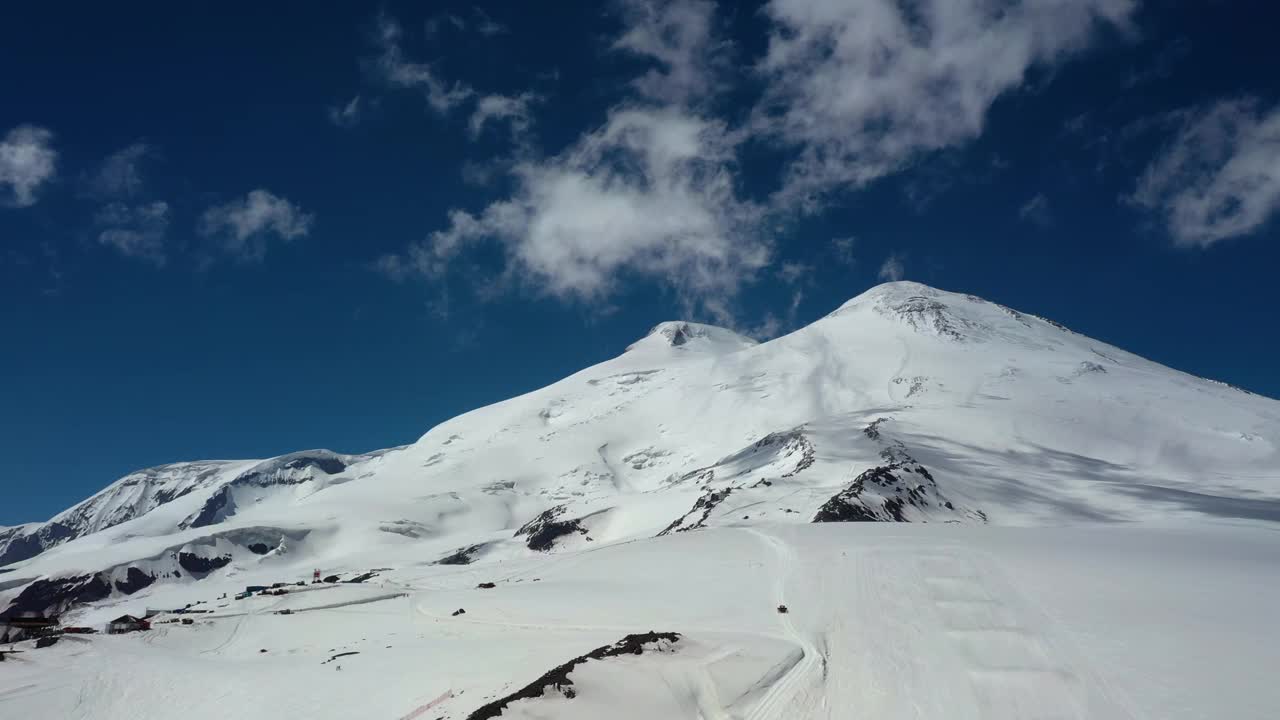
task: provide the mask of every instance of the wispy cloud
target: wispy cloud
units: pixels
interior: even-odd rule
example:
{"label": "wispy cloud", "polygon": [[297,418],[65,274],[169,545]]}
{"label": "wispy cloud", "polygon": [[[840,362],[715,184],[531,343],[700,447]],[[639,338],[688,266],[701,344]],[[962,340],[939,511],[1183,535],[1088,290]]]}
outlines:
{"label": "wispy cloud", "polygon": [[257,189],[248,193],[244,198],[208,208],[202,216],[198,228],[201,235],[220,241],[219,250],[239,260],[260,261],[265,255],[268,240],[272,237],[285,241],[308,235],[315,217],[301,210],[297,205],[264,189]]}
{"label": "wispy cloud", "polygon": [[494,162],[483,162],[468,160],[463,163],[460,172],[461,180],[468,185],[481,188],[489,186],[499,177],[505,174],[506,169],[505,164],[501,166]]}
{"label": "wispy cloud", "polygon": [[142,161],[154,153],[154,149],[146,143],[136,142],[108,156],[94,174],[88,179],[89,191],[98,197],[115,198],[125,198],[137,196],[145,189],[141,167]]}
{"label": "wispy cloud", "polygon": [[27,207],[36,203],[42,187],[54,179],[57,167],[58,153],[52,146],[53,134],[49,130],[31,125],[22,125],[10,130],[0,142],[0,203],[16,207]]}
{"label": "wispy cloud", "polygon": [[843,237],[833,238],[830,243],[832,253],[837,261],[841,264],[847,266],[853,266],[856,262],[855,248],[856,246],[856,238],[851,236]]}
{"label": "wispy cloud", "polygon": [[805,297],[804,290],[796,288],[792,292],[791,298],[783,317],[772,311],[766,312],[762,320],[754,326],[746,328],[740,328],[739,331],[748,336],[761,341],[769,340],[794,330],[797,326],[798,310]]}
{"label": "wispy cloud", "polygon": [[777,276],[785,283],[791,285],[800,284],[811,279],[813,275],[814,269],[812,265],[806,263],[795,261],[785,261],[779,264],[777,271]]}
{"label": "wispy cloud", "polygon": [[396,20],[384,14],[378,17],[376,38],[380,52],[372,64],[376,74],[384,82],[394,87],[419,90],[423,92],[430,107],[440,114],[445,114],[467,101],[475,92],[471,87],[461,82],[448,82],[442,79],[430,64],[414,61],[407,58],[402,47],[404,30]]}
{"label": "wispy cloud", "polygon": [[1018,213],[1019,218],[1045,229],[1053,224],[1053,217],[1047,196],[1042,192],[1036,194],[1028,200],[1019,208]]}
{"label": "wispy cloud", "polygon": [[474,29],[481,35],[487,37],[492,37],[509,33],[510,29],[506,26],[496,21],[478,7],[472,9],[475,17]]}
{"label": "wispy cloud", "polygon": [[487,95],[479,98],[469,120],[468,130],[473,140],[481,135],[488,124],[507,123],[512,135],[518,138],[524,135],[532,122],[531,108],[540,98],[532,93],[526,92],[515,96]]}
{"label": "wispy cloud", "polygon": [[488,239],[500,241],[509,262],[545,292],[567,299],[596,300],[610,292],[621,273],[651,278],[669,285],[691,304],[714,295],[732,294],[746,277],[769,262],[769,246],[759,232],[759,208],[736,197],[730,169],[735,151],[723,125],[669,109],[617,109],[606,122],[556,158],[519,162],[511,171],[518,190],[508,199],[491,204],[478,214],[454,210],[448,225],[394,260],[384,259],[383,266],[394,274],[407,271],[433,278],[443,274],[454,257],[472,243]]}
{"label": "wispy cloud", "polygon": [[1135,0],[1079,0],[1075,2],[991,2],[976,0],[904,4],[893,0],[771,0],[764,9],[773,24],[767,53],[759,67],[768,84],[765,100],[756,116],[757,129],[798,152],[778,199],[797,208],[817,209],[829,191],[857,187],[900,169],[919,154],[958,145],[981,135],[989,108],[1000,95],[1020,87],[1033,67],[1052,64],[1087,45],[1100,25],[1125,26],[1136,5]]}
{"label": "wispy cloud", "polygon": [[621,0],[617,4],[620,9],[626,29],[614,44],[614,49],[650,59],[657,65],[634,81],[634,86],[642,96],[662,102],[683,104],[707,98],[721,85],[718,75],[724,70],[729,42],[719,39],[713,30],[716,5],[709,0]]}
{"label": "wispy cloud", "polygon": [[[694,95],[711,87],[704,61],[717,42],[712,35],[713,4],[696,0],[621,2],[624,27],[613,49],[654,59],[657,63],[634,86],[641,99],[621,102],[610,110],[607,120],[552,157],[543,157],[532,151],[515,156],[505,170],[514,192],[477,212],[452,210],[448,225],[401,253],[380,259],[378,268],[392,277],[441,278],[471,246],[488,241],[501,247],[507,262],[495,287],[517,277],[530,289],[568,300],[600,303],[624,277],[655,281],[675,292],[689,309],[729,321],[728,299],[770,261],[771,241],[762,231],[763,208],[738,196],[734,178],[741,135],[693,110]],[[496,96],[486,108],[483,100],[472,119],[472,132],[477,135],[491,119],[503,116],[520,123],[529,103]]]}
{"label": "wispy cloud", "polygon": [[877,275],[880,280],[894,282],[902,280],[905,276],[905,258],[901,255],[896,253],[891,255],[882,263]]}
{"label": "wispy cloud", "polygon": [[[1068,2],[962,0],[905,4],[892,0],[769,0],[762,15],[770,26],[767,52],[750,62],[753,76],[764,83],[763,97],[745,118],[720,119],[716,101],[744,73],[734,73],[729,60],[738,49],[720,37],[717,5],[709,0],[615,0],[622,27],[609,49],[644,61],[625,98],[612,107],[605,122],[586,131],[565,149],[544,156],[531,146],[508,159],[503,170],[512,191],[478,210],[452,209],[445,226],[400,253],[383,257],[377,265],[388,276],[442,279],[472,247],[484,243],[501,248],[505,260],[496,287],[513,277],[538,291],[569,300],[600,302],[625,279],[652,280],[676,292],[688,305],[719,319],[728,317],[739,289],[763,276],[799,289],[800,268],[783,265],[773,274],[760,273],[773,261],[774,235],[785,231],[796,210],[819,209],[833,192],[855,188],[907,166],[923,154],[960,146],[981,134],[989,107],[1002,95],[1022,87],[1032,68],[1050,67],[1088,46],[1101,26],[1125,27],[1137,0],[1080,0]],[[778,192],[763,201],[744,194],[739,168],[746,146],[761,143],[786,157]],[[421,87],[438,96],[452,86],[468,100],[476,95],[467,85],[446,86],[428,67],[405,60],[396,28],[384,32],[384,73],[404,87]],[[517,96],[494,94],[478,98],[468,126],[473,138],[501,118],[518,131],[529,123],[529,104]],[[848,237],[832,241],[831,254],[846,266],[854,263],[854,241]],[[905,260],[894,254],[880,269],[883,278],[902,278]],[[472,164],[466,175],[476,181],[492,178]]]}
{"label": "wispy cloud", "polygon": [[1124,80],[1124,87],[1128,90],[1147,83],[1167,78],[1173,75],[1174,68],[1191,53],[1192,45],[1187,37],[1179,37],[1170,42],[1164,41],[1161,49],[1150,63],[1143,67],[1132,69]]}
{"label": "wispy cloud", "polygon": [[167,262],[166,235],[171,222],[171,207],[166,201],[154,199],[146,181],[144,170],[145,161],[157,155],[156,149],[147,143],[136,142],[108,156],[95,171],[85,179],[88,195],[104,203],[93,216],[98,242],[126,256],[150,262],[159,267]]}
{"label": "wispy cloud", "polygon": [[1157,213],[1178,245],[1206,247],[1223,240],[1250,234],[1274,217],[1280,206],[1280,105],[1265,110],[1256,99],[1246,98],[1219,102],[1187,112],[1174,138],[1144,171],[1131,198],[1132,203]]}
{"label": "wispy cloud", "polygon": [[124,255],[146,260],[160,266],[166,263],[165,238],[170,220],[170,208],[166,202],[157,201],[135,205],[130,205],[120,202],[113,202],[106,205],[95,215],[94,223],[102,228],[97,236],[99,243],[113,248]]}
{"label": "wispy cloud", "polygon": [[339,127],[344,128],[353,127],[359,123],[362,113],[362,99],[360,95],[356,95],[346,104],[328,107],[327,114],[330,122]]}

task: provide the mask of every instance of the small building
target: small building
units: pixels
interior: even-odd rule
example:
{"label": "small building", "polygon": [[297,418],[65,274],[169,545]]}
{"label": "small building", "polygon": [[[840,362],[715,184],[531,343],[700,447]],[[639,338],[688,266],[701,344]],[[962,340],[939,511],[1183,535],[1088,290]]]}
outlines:
{"label": "small building", "polygon": [[141,631],[150,629],[150,624],[147,620],[126,614],[110,621],[107,626],[107,632],[110,634],[121,634],[130,632]]}
{"label": "small building", "polygon": [[246,591],[246,592],[239,593],[234,596],[234,600],[240,600],[245,599],[251,596],[251,593]]}
{"label": "small building", "polygon": [[250,593],[260,592],[268,589],[268,587],[261,585],[251,585],[247,586],[245,592]]}

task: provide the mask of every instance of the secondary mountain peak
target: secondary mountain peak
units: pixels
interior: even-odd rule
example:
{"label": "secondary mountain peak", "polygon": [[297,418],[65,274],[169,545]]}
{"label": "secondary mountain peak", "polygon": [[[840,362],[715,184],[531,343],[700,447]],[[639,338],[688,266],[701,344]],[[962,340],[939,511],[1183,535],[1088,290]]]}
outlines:
{"label": "secondary mountain peak", "polygon": [[716,326],[684,321],[667,321],[658,324],[643,338],[628,347],[626,351],[651,348],[674,348],[686,350],[721,352],[730,352],[756,345],[757,342],[728,329]]}
{"label": "secondary mountain peak", "polygon": [[1033,316],[978,298],[906,281],[876,286],[805,328],[761,345],[726,328],[683,321],[662,322],[623,355],[591,366],[551,385],[443,422],[410,446],[356,456],[315,449],[266,460],[175,464],[132,474],[48,523],[0,530],[0,612],[72,610],[76,617],[112,618],[125,603],[146,607],[257,582],[309,576],[318,568],[366,579],[371,567],[416,573],[426,563],[491,565],[704,530],[848,521],[1031,525],[1182,518],[1280,519],[1275,467],[1278,403],[1192,378]]}

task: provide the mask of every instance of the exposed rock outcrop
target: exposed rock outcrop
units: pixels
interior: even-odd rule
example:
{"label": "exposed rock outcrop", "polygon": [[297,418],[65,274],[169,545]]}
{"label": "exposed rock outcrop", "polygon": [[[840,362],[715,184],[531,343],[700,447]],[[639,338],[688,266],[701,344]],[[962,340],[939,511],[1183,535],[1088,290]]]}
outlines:
{"label": "exposed rock outcrop", "polygon": [[703,528],[713,509],[729,496],[734,488],[724,488],[718,491],[707,489],[695,502],[689,511],[669,524],[665,529],[658,533],[658,537],[675,532],[683,532]]}
{"label": "exposed rock outcrop", "polygon": [[587,530],[582,525],[582,518],[559,519],[566,511],[565,505],[557,505],[543,512],[516,531],[515,537],[526,536],[526,544],[530,549],[541,552],[548,552],[553,548],[558,538],[575,533],[587,536]]}
{"label": "exposed rock outcrop", "polygon": [[901,441],[887,439],[884,435],[884,426],[888,418],[879,418],[865,427],[862,434],[883,446],[879,454],[884,463],[861,471],[848,486],[826,501],[815,514],[811,522],[908,522],[914,520],[926,520],[930,514],[952,515],[957,519],[985,521],[987,517],[980,511],[967,511],[959,509],[939,491],[934,476],[909,453]]}
{"label": "exposed rock outcrop", "polygon": [[542,697],[548,690],[556,690],[567,699],[572,699],[578,695],[570,675],[578,666],[591,660],[598,660],[630,654],[637,655],[654,650],[667,650],[681,639],[681,635],[673,632],[658,632],[650,631],[646,633],[630,634],[613,644],[600,647],[549,670],[536,680],[513,693],[497,699],[478,708],[467,716],[467,720],[489,720],[501,716],[510,704],[519,700]]}
{"label": "exposed rock outcrop", "polygon": [[114,584],[116,590],[126,595],[130,595],[148,587],[156,581],[156,577],[136,567],[131,566],[127,569],[125,578],[122,580],[116,580]]}

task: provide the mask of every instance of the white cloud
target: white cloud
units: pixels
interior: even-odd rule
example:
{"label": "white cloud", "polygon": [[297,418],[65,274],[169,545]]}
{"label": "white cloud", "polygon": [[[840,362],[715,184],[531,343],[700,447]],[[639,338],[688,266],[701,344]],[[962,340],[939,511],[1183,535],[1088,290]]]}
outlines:
{"label": "white cloud", "polygon": [[1043,228],[1050,226],[1053,220],[1048,199],[1043,193],[1037,193],[1019,208],[1018,214],[1020,219],[1034,224]]}
{"label": "white cloud", "polygon": [[749,337],[761,341],[766,341],[774,338],[780,335],[783,329],[783,323],[774,312],[767,312],[761,322],[755,326],[748,329],[743,333]]}
{"label": "white cloud", "polygon": [[470,118],[468,128],[473,140],[479,137],[488,123],[507,121],[513,136],[520,137],[527,131],[532,121],[529,107],[539,99],[536,95],[526,92],[515,96],[485,95],[478,100]]}
{"label": "white cloud", "polygon": [[813,266],[805,263],[793,261],[785,261],[780,264],[777,271],[778,277],[785,283],[790,284],[794,284],[811,279],[814,271]]}
{"label": "white cloud", "polygon": [[93,222],[98,228],[97,240],[101,244],[112,248],[126,256],[145,260],[160,266],[166,263],[166,236],[170,221],[170,206],[165,201],[143,201],[138,198],[147,194],[142,168],[143,160],[155,155],[155,148],[138,141],[108,156],[94,173],[88,176],[85,181],[89,195],[107,202],[94,215]]}
{"label": "white cloud", "polygon": [[906,4],[895,0],[771,0],[764,10],[773,23],[767,54],[758,67],[767,81],[766,97],[756,118],[756,129],[799,151],[778,200],[784,204],[812,208],[820,204],[822,196],[833,189],[857,187],[902,168],[917,155],[969,141],[981,134],[988,109],[999,96],[1022,85],[1030,68],[1053,63],[1086,46],[1101,25],[1125,27],[1137,0],[926,0]]}
{"label": "white cloud", "polygon": [[656,280],[674,289],[687,302],[715,313],[709,299],[730,296],[769,260],[770,244],[759,234],[760,210],[735,196],[731,171],[735,149],[724,125],[669,108],[619,108],[603,124],[556,158],[519,161],[511,171],[518,190],[509,199],[491,204],[479,214],[453,210],[448,227],[413,245],[406,254],[381,263],[394,274],[410,272],[432,278],[441,276],[458,253],[472,243],[492,238],[504,247],[510,271],[523,276],[548,293],[565,299],[597,300],[608,294],[619,276],[627,273]]}
{"label": "white cloud", "polygon": [[464,32],[471,28],[477,33],[485,37],[492,37],[510,33],[510,28],[496,21],[479,8],[475,6],[472,10],[472,20],[468,20],[460,15],[452,13],[446,13],[429,18],[425,25],[426,35],[431,36],[437,34],[446,23],[458,32]]}
{"label": "white cloud", "polygon": [[40,189],[55,177],[58,153],[52,147],[53,135],[49,130],[31,125],[22,125],[10,130],[0,142],[0,203],[18,207],[29,207],[37,201]]}
{"label": "white cloud", "polygon": [[479,8],[477,7],[473,9],[476,19],[475,30],[484,37],[491,37],[509,33],[510,31],[507,27],[495,21]]}
{"label": "white cloud", "polygon": [[686,103],[706,98],[717,89],[717,73],[722,69],[728,44],[717,40],[713,31],[715,4],[709,0],[619,0],[619,5],[625,26],[624,33],[614,42],[614,49],[653,59],[658,66],[635,80],[633,85],[645,97],[667,103]]}
{"label": "white cloud", "polygon": [[905,265],[903,257],[898,254],[892,254],[883,262],[878,272],[878,278],[882,280],[894,282],[902,280],[905,276]]}
{"label": "white cloud", "polygon": [[328,108],[328,116],[330,121],[335,125],[342,128],[348,128],[353,127],[358,124],[362,113],[362,99],[360,95],[357,95],[344,105],[334,106]]}
{"label": "white cloud", "polygon": [[1255,231],[1275,215],[1280,206],[1280,105],[1263,111],[1254,99],[1223,101],[1187,113],[1177,136],[1155,159],[1140,178],[1131,201],[1160,214],[1175,242],[1180,245],[1207,247],[1221,240],[1243,236]]}
{"label": "white cloud", "polygon": [[248,193],[245,198],[207,209],[201,219],[198,232],[207,237],[221,239],[223,251],[239,259],[260,261],[265,254],[267,238],[273,235],[286,241],[307,235],[315,217],[304,212],[296,205],[263,189],[257,189]]}
{"label": "white cloud", "polygon": [[[565,299],[600,303],[624,276],[651,280],[673,290],[690,311],[700,310],[721,321],[729,321],[729,299],[769,261],[772,242],[763,234],[763,209],[737,196],[734,175],[737,147],[743,136],[691,109],[712,89],[717,50],[711,36],[714,3],[697,0],[620,1],[626,26],[613,49],[652,59],[656,65],[634,85],[646,102],[615,105],[602,125],[587,132],[558,155],[543,158],[530,147],[512,157],[504,169],[514,187],[509,196],[477,212],[451,211],[448,225],[400,254],[380,258],[375,267],[395,279],[417,276],[439,279],[455,265],[459,255],[478,242],[493,242],[503,249],[506,262],[497,282],[489,280],[482,292],[503,288],[518,278],[528,287]],[[468,129],[476,136],[493,120],[508,119],[518,134],[528,122],[529,105],[537,96],[480,98]],[[467,174],[472,180],[490,179],[471,169]]]}
{"label": "white cloud", "polygon": [[496,178],[505,172],[505,167],[500,166],[493,162],[479,162],[471,160],[465,160],[462,165],[460,172],[461,179],[468,185],[475,187],[486,187],[492,184]]}
{"label": "white cloud", "polygon": [[[503,162],[513,191],[478,211],[451,210],[447,225],[401,253],[380,259],[377,267],[388,276],[442,279],[476,243],[495,243],[505,258],[500,281],[485,288],[506,287],[514,277],[547,294],[571,300],[599,302],[625,277],[651,280],[675,290],[686,303],[718,319],[728,319],[736,292],[772,260],[772,232],[790,222],[795,208],[816,209],[830,192],[857,187],[904,167],[923,154],[960,145],[981,134],[987,113],[998,97],[1023,86],[1031,69],[1051,66],[1087,46],[1102,26],[1125,28],[1138,0],[769,0],[763,16],[771,23],[767,53],[753,67],[765,86],[761,101],[740,124],[732,125],[710,115],[717,97],[730,87],[732,46],[717,37],[717,5],[710,0],[613,0],[624,26],[610,48],[644,61],[640,75],[628,86],[632,97],[612,108],[606,121],[549,158],[526,146]],[[468,85],[445,86],[429,67],[404,59],[398,26],[384,28],[381,68],[394,85],[425,88],[444,110],[475,99],[468,128],[474,138],[499,119],[510,123],[517,137],[529,123],[530,104],[519,95],[476,96]],[[736,166],[745,144],[761,140],[790,157],[780,190],[766,205],[741,196]],[[832,240],[831,255],[846,266],[854,263],[854,240],[847,237]],[[803,296],[801,268],[783,265],[772,275]],[[904,259],[894,254],[879,268],[883,278],[903,277]],[[474,163],[464,170],[470,182],[490,180]],[[796,303],[771,328],[781,329],[795,312]]]}
{"label": "white cloud", "polygon": [[406,58],[401,45],[404,32],[398,22],[384,14],[378,18],[377,40],[381,52],[374,62],[374,67],[380,79],[394,87],[422,90],[428,103],[437,113],[445,114],[466,101],[475,93],[471,87],[459,82],[449,83],[441,79],[429,64],[412,61]]}
{"label": "white cloud", "polygon": [[851,236],[846,237],[832,238],[831,243],[832,251],[837,261],[842,264],[847,266],[851,266],[855,264],[856,258],[854,250],[856,245],[856,238]]}
{"label": "white cloud", "polygon": [[805,297],[804,290],[796,289],[793,293],[785,314],[785,318],[781,318],[773,311],[766,312],[761,322],[752,327],[738,330],[748,336],[761,341],[766,341],[792,331],[797,327],[798,310]]}
{"label": "white cloud", "polygon": [[158,201],[132,206],[119,202],[111,203],[102,208],[95,217],[95,223],[104,228],[99,232],[98,240],[101,244],[112,247],[124,255],[148,260],[160,266],[165,262],[165,237],[169,223],[169,206],[166,202]]}
{"label": "white cloud", "polygon": [[100,197],[133,197],[143,190],[144,184],[140,167],[142,160],[155,151],[145,143],[138,142],[128,146],[108,156],[96,173],[89,180],[89,186],[92,193]]}

